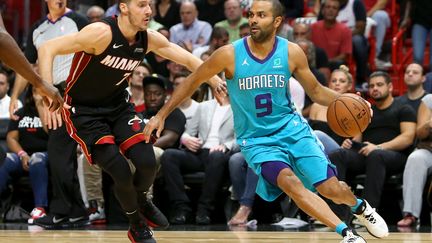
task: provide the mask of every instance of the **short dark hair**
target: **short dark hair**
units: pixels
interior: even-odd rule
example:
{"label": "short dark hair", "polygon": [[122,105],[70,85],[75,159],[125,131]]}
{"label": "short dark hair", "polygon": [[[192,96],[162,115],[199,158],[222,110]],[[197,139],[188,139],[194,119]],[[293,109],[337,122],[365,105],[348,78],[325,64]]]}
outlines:
{"label": "short dark hair", "polygon": [[225,28],[216,26],[217,27],[214,27],[212,32],[211,35],[210,39],[212,40],[215,39],[221,39],[225,36],[228,36],[229,38],[229,34],[228,32]]}
{"label": "short dark hair", "polygon": [[180,77],[184,77],[185,78],[187,77],[192,73],[188,71],[181,71],[179,72],[178,73],[174,75],[173,80],[174,80]]}
{"label": "short dark hair", "polygon": [[165,90],[166,90],[166,86],[168,81],[167,80],[166,78],[161,75],[159,75],[155,73],[150,76],[148,76],[144,77],[143,82],[143,87],[144,89],[147,85],[154,84],[155,84],[159,86]]}
{"label": "short dark hair", "polygon": [[272,9],[273,17],[275,18],[280,16],[280,17],[284,18],[285,14],[285,9],[281,2],[282,1],[276,0],[254,0],[257,1],[264,1],[271,2],[272,4]]}
{"label": "short dark hair", "polygon": [[385,81],[387,84],[391,83],[391,78],[389,74],[387,72],[383,71],[376,71],[372,73],[369,77],[369,82],[370,80],[371,79],[377,77],[383,77]]}

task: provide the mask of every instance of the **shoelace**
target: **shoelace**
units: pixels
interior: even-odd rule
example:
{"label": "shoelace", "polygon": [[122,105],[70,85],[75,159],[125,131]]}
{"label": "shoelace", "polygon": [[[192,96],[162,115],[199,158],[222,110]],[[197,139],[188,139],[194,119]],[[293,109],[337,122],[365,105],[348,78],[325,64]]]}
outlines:
{"label": "shoelace", "polygon": [[347,242],[348,243],[353,243],[357,240],[358,236],[355,235],[351,232],[347,232],[346,238],[347,237],[348,237]]}

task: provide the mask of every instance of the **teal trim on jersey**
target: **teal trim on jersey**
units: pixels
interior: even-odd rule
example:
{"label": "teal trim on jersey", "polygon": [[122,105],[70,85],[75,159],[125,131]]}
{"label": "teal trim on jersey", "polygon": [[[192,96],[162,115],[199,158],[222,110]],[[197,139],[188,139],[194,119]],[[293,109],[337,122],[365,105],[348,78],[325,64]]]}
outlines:
{"label": "teal trim on jersey", "polygon": [[247,37],[233,42],[235,54],[235,66],[233,79],[227,79],[227,85],[234,116],[235,129],[238,139],[242,139],[267,136],[276,132],[291,120],[291,115],[294,111],[289,90],[289,79],[291,75],[288,64],[288,42],[285,38],[276,37],[275,45],[273,49],[265,59],[261,60],[253,56],[247,45]]}

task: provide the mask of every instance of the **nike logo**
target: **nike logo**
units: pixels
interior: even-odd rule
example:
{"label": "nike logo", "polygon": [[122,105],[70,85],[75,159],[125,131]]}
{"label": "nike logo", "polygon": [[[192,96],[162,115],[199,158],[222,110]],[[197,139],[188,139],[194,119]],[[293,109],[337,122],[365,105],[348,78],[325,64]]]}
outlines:
{"label": "nike logo", "polygon": [[117,45],[118,44],[113,44],[112,48],[113,47],[115,49],[116,49],[123,46],[123,44]]}
{"label": "nike logo", "polygon": [[84,219],[84,218],[82,215],[81,217],[73,218],[69,218],[69,221],[72,223],[74,223],[80,220]]}
{"label": "nike logo", "polygon": [[57,219],[54,215],[53,219],[53,223],[56,224],[57,224],[63,221],[65,218],[63,218]]}

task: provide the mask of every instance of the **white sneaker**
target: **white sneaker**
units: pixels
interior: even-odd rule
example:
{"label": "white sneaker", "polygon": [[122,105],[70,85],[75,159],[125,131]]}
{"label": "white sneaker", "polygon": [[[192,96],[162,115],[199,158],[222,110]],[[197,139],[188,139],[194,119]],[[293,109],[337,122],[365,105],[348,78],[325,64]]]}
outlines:
{"label": "white sneaker", "polygon": [[356,235],[350,230],[348,230],[346,235],[340,243],[366,243],[366,242],[361,236],[357,235]]}
{"label": "white sneaker", "polygon": [[392,67],[392,63],[387,61],[379,60],[381,59],[376,58],[375,60],[375,64],[378,69],[388,69]]}
{"label": "white sneaker", "polygon": [[376,212],[374,208],[372,208],[366,200],[364,200],[365,204],[365,208],[362,214],[358,215],[354,214],[359,220],[360,222],[364,224],[368,231],[371,235],[377,238],[382,238],[388,236],[389,234],[388,226],[387,225],[383,218]]}
{"label": "white sneaker", "polygon": [[100,207],[99,206],[97,211],[95,211],[89,215],[89,221],[93,224],[105,224],[106,222],[106,218],[104,210],[104,208]]}

